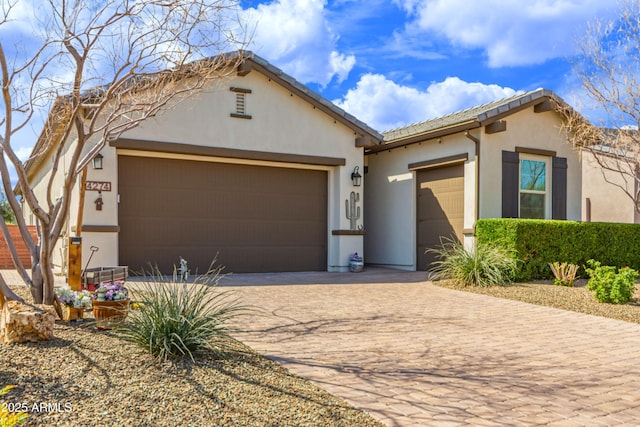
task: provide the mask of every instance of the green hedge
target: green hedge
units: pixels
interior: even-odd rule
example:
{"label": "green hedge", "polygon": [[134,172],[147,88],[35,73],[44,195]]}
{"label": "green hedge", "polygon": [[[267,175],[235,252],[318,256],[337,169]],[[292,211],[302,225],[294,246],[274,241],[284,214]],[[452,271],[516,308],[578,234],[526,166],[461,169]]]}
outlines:
{"label": "green hedge", "polygon": [[587,259],[594,259],[605,265],[620,267],[627,266],[640,271],[640,224],[598,223],[548,220],[508,219],[480,219],[476,225],[476,237],[479,244],[491,242],[513,251],[516,257],[522,261],[515,280],[524,281],[534,279],[552,279],[553,275],[547,264],[551,262],[569,262],[585,267]]}

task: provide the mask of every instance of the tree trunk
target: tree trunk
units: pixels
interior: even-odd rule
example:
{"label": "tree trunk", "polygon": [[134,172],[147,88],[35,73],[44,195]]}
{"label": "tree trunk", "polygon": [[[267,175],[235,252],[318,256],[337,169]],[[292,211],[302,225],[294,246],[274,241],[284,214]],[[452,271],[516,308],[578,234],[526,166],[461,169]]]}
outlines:
{"label": "tree trunk", "polygon": [[43,277],[41,271],[41,267],[39,261],[33,260],[32,268],[31,291],[32,296],[34,303],[38,304],[43,303]]}
{"label": "tree trunk", "polygon": [[41,232],[41,238],[38,253],[38,259],[33,259],[31,292],[35,303],[52,305],[54,298],[54,282],[55,280],[53,272],[53,252],[55,248],[56,240],[49,241],[50,231],[48,226],[43,226]]}
{"label": "tree trunk", "polygon": [[42,303],[48,305],[53,305],[54,295],[54,283],[53,264],[52,260],[53,258],[51,253],[46,254],[42,254],[41,259],[41,269],[43,280],[42,286],[43,292],[43,296]]}

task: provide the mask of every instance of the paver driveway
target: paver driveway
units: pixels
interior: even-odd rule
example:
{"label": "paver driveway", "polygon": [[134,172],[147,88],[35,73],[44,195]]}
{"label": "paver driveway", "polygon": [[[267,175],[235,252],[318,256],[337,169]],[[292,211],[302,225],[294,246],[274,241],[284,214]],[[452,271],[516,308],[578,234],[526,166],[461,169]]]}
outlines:
{"label": "paver driveway", "polygon": [[[416,273],[360,276],[368,281],[384,282],[327,284],[330,280],[340,281],[347,276],[324,273],[317,276],[302,276],[305,284],[237,286],[233,288],[246,303],[263,309],[263,315],[235,320],[233,335],[250,346],[391,426],[520,425],[579,426],[640,426],[640,325],[440,288],[422,280]],[[260,283],[260,276],[240,275],[226,284]],[[296,283],[296,278],[274,275],[269,283]]]}

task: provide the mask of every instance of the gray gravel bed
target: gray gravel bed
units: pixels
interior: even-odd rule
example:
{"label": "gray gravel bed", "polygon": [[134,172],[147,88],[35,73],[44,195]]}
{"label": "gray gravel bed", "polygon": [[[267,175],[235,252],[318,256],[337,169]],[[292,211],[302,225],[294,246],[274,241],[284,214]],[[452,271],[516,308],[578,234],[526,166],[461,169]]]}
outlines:
{"label": "gray gravel bed", "polygon": [[598,302],[591,291],[586,288],[586,280],[582,279],[576,282],[576,287],[555,286],[552,281],[540,281],[533,283],[519,283],[506,286],[479,287],[465,286],[450,280],[434,281],[434,285],[502,298],[520,301],[543,306],[551,307],[620,320],[629,322],[640,323],[640,286],[636,285],[633,300],[626,304],[611,304]]}
{"label": "gray gravel bed", "polygon": [[[158,364],[141,348],[123,340],[113,331],[96,330],[92,313],[87,310],[84,321],[67,323],[56,320],[54,340],[47,342],[0,346],[0,386],[11,384],[16,386],[4,399],[12,409],[23,408],[31,415],[28,426],[341,426],[383,426],[377,420],[253,351],[245,345],[230,338],[223,343],[226,349],[223,358],[210,353],[199,355],[194,363],[188,360]],[[27,289],[23,288],[18,291],[25,297]]]}

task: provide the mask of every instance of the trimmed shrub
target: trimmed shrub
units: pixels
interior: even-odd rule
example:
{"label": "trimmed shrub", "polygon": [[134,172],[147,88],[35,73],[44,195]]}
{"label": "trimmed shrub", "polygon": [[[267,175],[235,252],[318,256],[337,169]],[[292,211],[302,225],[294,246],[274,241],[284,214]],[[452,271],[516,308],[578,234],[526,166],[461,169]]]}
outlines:
{"label": "trimmed shrub", "polygon": [[427,250],[427,253],[432,253],[439,259],[434,262],[431,270],[434,279],[443,279],[448,278],[456,280],[467,286],[478,286],[483,287],[495,285],[505,285],[510,284],[516,271],[517,262],[506,249],[490,244],[482,244],[469,251],[460,243],[455,241],[442,242],[441,248]]}
{"label": "trimmed shrub", "polygon": [[595,298],[600,302],[618,304],[624,304],[630,301],[633,295],[636,280],[638,277],[638,272],[630,268],[626,267],[618,269],[613,266],[602,266],[601,263],[594,260],[587,260],[589,266],[586,270],[590,277],[586,287],[594,292]]}
{"label": "trimmed shrub", "polygon": [[476,225],[476,235],[478,244],[493,243],[512,252],[515,258],[521,260],[515,279],[517,281],[526,281],[534,279],[554,279],[548,264],[559,260],[584,267],[588,259],[596,259],[604,264],[619,267],[628,266],[637,270],[640,269],[640,224],[593,223],[570,221],[548,220],[506,219],[480,219]]}
{"label": "trimmed shrub", "polygon": [[127,339],[138,344],[146,349],[160,360],[165,360],[171,357],[181,357],[188,356],[193,360],[193,352],[205,350],[218,351],[226,333],[225,322],[246,311],[229,293],[219,291],[216,286],[220,278],[220,269],[211,269],[207,273],[197,276],[193,283],[182,282],[174,272],[173,278],[167,281],[155,267],[150,274],[150,280],[131,290],[139,301],[135,303],[137,309],[131,310],[119,332]]}

